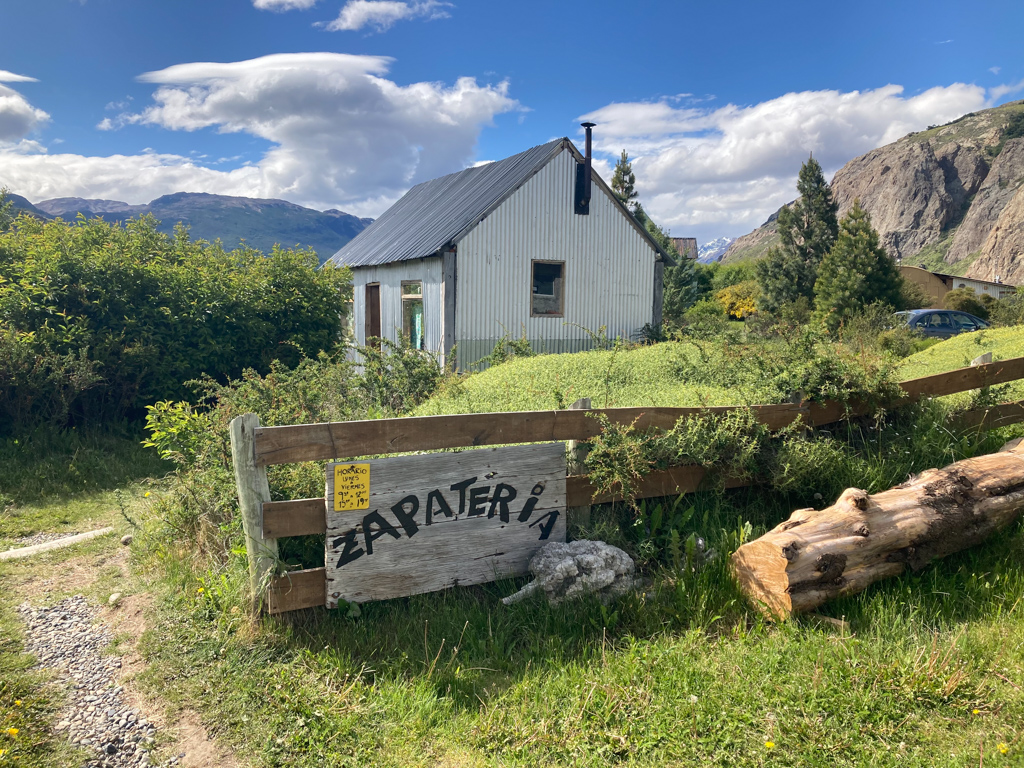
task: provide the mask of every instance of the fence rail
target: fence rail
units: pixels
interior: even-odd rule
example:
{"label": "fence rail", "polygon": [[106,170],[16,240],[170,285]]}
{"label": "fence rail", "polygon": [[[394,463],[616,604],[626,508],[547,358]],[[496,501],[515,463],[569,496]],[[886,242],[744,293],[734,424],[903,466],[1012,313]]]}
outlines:
{"label": "fence rail", "polygon": [[[600,435],[601,423],[590,415],[602,414],[615,424],[635,423],[639,429],[671,429],[679,419],[751,408],[764,425],[777,431],[801,419],[810,426],[820,426],[870,412],[866,404],[806,403],[792,404],[690,408],[618,408],[449,415],[270,427],[260,427],[257,420],[252,431],[253,484],[268,465],[418,451],[552,441],[584,441]],[[901,382],[905,397],[895,405],[991,386],[1024,378],[1024,357],[974,366]],[[325,498],[264,502],[261,508],[261,523],[246,530],[247,538],[276,551],[277,538],[326,533]],[[288,573],[272,580],[265,598],[270,614],[324,605],[326,594],[325,569],[319,568]],[[680,466],[651,473],[638,484],[636,498],[668,496],[700,489],[708,470],[699,466]],[[1024,421],[1024,400],[962,413],[956,427],[988,429]],[[614,500],[612,495],[598,495],[586,476],[576,475],[567,478],[566,507],[581,507]],[[745,482],[727,481],[727,487],[741,487]],[[245,479],[238,477],[240,495]]]}

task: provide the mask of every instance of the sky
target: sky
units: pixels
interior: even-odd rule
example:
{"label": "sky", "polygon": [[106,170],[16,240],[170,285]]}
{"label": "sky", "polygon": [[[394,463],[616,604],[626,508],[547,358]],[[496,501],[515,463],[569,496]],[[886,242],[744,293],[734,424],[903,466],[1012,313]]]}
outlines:
{"label": "sky", "polygon": [[829,177],[850,159],[907,134],[1024,96],[1024,4],[1017,0],[865,0],[859,3],[649,0],[573,2],[522,0],[19,0],[0,0],[0,185],[33,201],[72,196],[141,203],[178,191],[279,198],[322,210],[333,208],[376,217],[414,184],[567,135],[582,147],[581,120],[595,121],[595,167],[606,180],[621,150],[629,152],[644,209],[674,235],[708,239],[746,234],[793,197],[800,164],[813,152]]}

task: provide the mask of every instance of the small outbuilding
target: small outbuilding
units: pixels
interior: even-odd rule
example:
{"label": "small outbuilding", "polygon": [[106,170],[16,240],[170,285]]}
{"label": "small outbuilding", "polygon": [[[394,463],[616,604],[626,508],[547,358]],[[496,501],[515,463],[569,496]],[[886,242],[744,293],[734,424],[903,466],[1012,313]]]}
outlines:
{"label": "small outbuilding", "polygon": [[375,337],[397,342],[402,337],[415,348],[437,352],[443,364],[464,369],[488,356],[501,338],[526,336],[535,351],[572,352],[590,349],[602,327],[609,338],[635,336],[646,324],[661,324],[663,271],[670,257],[591,168],[590,128],[588,124],[586,156],[567,138],[558,139],[497,162],[470,168],[414,186],[378,219],[332,257],[331,263],[351,267],[354,277],[354,337],[359,345]]}
{"label": "small outbuilding", "polygon": [[985,294],[999,300],[1016,292],[1015,286],[1004,283],[997,277],[995,281],[990,281],[932,272],[923,267],[900,264],[899,271],[904,278],[918,285],[931,300],[930,308],[943,308],[945,295],[950,291],[961,288],[969,288],[979,295]]}

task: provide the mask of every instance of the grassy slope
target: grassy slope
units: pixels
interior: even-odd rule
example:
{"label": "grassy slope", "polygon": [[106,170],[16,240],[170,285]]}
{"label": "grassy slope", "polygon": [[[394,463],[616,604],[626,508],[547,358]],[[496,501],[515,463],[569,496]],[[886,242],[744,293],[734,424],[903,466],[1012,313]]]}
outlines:
{"label": "grassy slope", "polygon": [[778,395],[756,382],[744,389],[728,389],[706,386],[691,386],[674,374],[675,362],[684,357],[693,357],[699,352],[692,344],[673,342],[628,350],[596,351],[573,354],[549,355],[515,359],[470,376],[447,388],[418,409],[416,415],[555,409],[566,406],[583,397],[590,397],[595,407],[720,405],[765,402]]}

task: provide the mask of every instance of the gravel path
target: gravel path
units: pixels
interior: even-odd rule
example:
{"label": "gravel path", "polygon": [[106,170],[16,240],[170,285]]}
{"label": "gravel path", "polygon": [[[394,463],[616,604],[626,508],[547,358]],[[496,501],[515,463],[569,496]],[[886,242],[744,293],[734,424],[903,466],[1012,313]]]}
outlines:
{"label": "gravel path", "polygon": [[[95,622],[96,612],[80,594],[66,599],[50,608],[34,608],[26,603],[17,608],[26,626],[26,650],[36,655],[40,667],[56,670],[69,686],[68,704],[55,728],[56,733],[66,733],[72,742],[93,752],[94,756],[83,765],[87,768],[145,768],[154,764],[150,753],[156,732],[155,727],[129,705],[116,679],[122,663],[117,657],[103,653],[112,638],[108,628]],[[176,765],[183,754],[166,761],[167,767]]]}
{"label": "gravel path", "polygon": [[18,538],[14,540],[18,548],[25,547],[62,539],[77,535],[81,531],[71,531],[73,532],[55,533],[50,533],[46,532]]}

